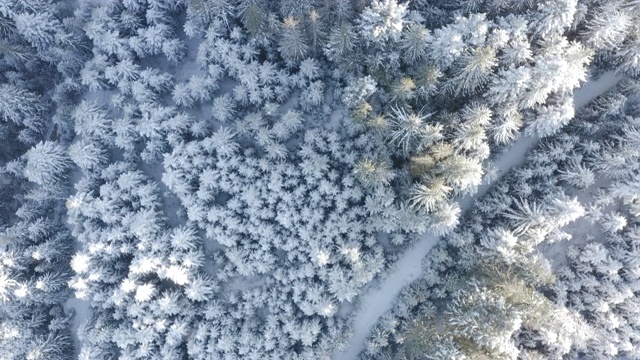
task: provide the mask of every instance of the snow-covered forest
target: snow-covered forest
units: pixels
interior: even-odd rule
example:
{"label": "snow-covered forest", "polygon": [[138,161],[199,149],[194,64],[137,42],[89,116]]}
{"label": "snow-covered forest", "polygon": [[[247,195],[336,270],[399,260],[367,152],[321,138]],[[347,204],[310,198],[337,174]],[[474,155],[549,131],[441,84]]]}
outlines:
{"label": "snow-covered forest", "polygon": [[640,359],[640,1],[631,0],[0,0],[0,359],[54,360],[213,359],[376,359],[437,360]]}

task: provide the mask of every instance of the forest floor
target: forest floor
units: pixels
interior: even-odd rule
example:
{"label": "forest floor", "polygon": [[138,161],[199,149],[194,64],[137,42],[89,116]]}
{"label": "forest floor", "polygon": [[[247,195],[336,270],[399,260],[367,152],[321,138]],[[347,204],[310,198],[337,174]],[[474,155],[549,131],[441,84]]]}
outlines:
{"label": "forest floor", "polygon": [[[391,309],[402,289],[418,279],[422,273],[422,261],[437,242],[440,236],[427,232],[400,257],[381,282],[375,282],[371,283],[360,298],[353,321],[353,333],[346,349],[342,352],[336,351],[334,358],[338,360],[350,360],[357,359],[358,355],[363,349],[371,329],[382,315]],[[526,153],[536,145],[540,138],[527,136],[522,136],[509,147],[495,158],[493,164],[499,174],[493,181],[483,184],[474,195],[468,195],[459,200],[462,217],[474,204],[476,199],[482,198],[494,184],[498,183],[504,175],[524,161]],[[598,96],[615,86],[621,80],[612,72],[603,73],[599,78],[590,80],[574,92],[574,105],[576,109],[584,106]]]}

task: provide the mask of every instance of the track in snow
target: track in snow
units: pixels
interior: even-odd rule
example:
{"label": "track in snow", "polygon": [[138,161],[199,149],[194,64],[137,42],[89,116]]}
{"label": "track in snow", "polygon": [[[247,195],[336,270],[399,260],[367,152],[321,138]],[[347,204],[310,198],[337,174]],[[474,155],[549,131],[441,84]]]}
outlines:
{"label": "track in snow", "polygon": [[[333,355],[336,360],[355,360],[364,348],[364,343],[372,328],[383,314],[392,308],[395,300],[403,288],[418,279],[422,272],[421,262],[438,240],[439,236],[426,232],[415,244],[411,246],[397,262],[388,275],[378,286],[370,287],[368,292],[361,296],[358,312],[354,320],[354,332],[345,351]],[[472,207],[476,198],[482,198],[488,191],[501,177],[523,161],[527,152],[534,147],[539,139],[536,137],[522,136],[494,160],[494,165],[498,170],[498,178],[492,182],[482,185],[473,196],[467,195],[460,200],[461,216]],[[574,105],[576,109],[585,105],[595,98],[615,86],[621,79],[612,72],[606,72],[596,80],[591,80],[574,92]]]}

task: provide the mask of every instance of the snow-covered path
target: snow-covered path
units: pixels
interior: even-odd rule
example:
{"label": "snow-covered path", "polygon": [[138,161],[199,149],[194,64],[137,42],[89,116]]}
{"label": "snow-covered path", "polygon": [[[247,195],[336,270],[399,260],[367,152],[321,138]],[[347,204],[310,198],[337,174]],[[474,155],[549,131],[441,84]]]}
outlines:
{"label": "snow-covered path", "polygon": [[[438,240],[439,236],[426,232],[415,244],[405,251],[404,255],[396,262],[395,266],[381,283],[371,287],[361,297],[359,307],[353,323],[353,336],[344,352],[335,354],[334,359],[339,360],[354,360],[363,349],[365,341],[371,329],[382,315],[391,308],[397,296],[404,287],[418,279],[421,274],[421,262]],[[482,185],[473,196],[466,195],[459,202],[462,215],[474,205],[474,199],[483,197],[488,191],[501,177],[523,161],[527,152],[537,144],[538,137],[522,136],[494,160],[494,166],[499,170],[498,178],[492,182]],[[589,81],[581,88],[574,92],[574,102],[576,109],[585,105],[593,99],[616,85],[621,80],[611,72],[607,72],[596,80]]]}

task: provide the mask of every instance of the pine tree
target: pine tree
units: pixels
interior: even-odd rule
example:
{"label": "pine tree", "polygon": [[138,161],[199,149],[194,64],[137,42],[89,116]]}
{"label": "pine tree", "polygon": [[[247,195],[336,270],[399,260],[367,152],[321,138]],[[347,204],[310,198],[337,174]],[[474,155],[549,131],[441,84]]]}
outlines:
{"label": "pine tree", "polygon": [[552,283],[554,278],[546,275],[550,272],[545,268],[539,268],[527,262],[519,262],[506,263],[499,257],[476,256],[471,259],[470,265],[461,276],[451,276],[445,285],[450,290],[441,302],[439,310],[430,312],[411,322],[404,332],[402,348],[410,358],[426,356],[430,358],[441,358],[437,354],[447,354],[447,358],[454,355],[476,359],[517,358],[520,352],[513,339],[515,333],[531,328],[556,339],[558,346],[554,348],[560,356],[570,351],[572,343],[581,346],[587,330],[583,323],[575,315],[556,305],[536,290],[536,286]]}
{"label": "pine tree", "polygon": [[540,106],[536,108],[537,114],[534,120],[528,124],[525,130],[526,135],[537,135],[541,137],[549,136],[554,134],[570,121],[574,116],[574,108],[572,100],[569,100],[557,105]]}
{"label": "pine tree", "polygon": [[545,211],[543,206],[535,202],[534,201],[531,205],[527,199],[523,199],[519,201],[514,200],[515,209],[508,209],[504,214],[504,216],[511,220],[513,224],[515,232],[520,233],[525,232],[531,228],[543,226],[546,221]]}
{"label": "pine tree", "polygon": [[283,20],[281,37],[278,45],[278,49],[285,60],[295,63],[303,59],[308,53],[309,49],[305,35],[301,28],[300,21],[294,17],[288,16]]}
{"label": "pine tree", "polygon": [[532,26],[534,31],[537,36],[543,39],[548,38],[554,34],[561,34],[572,25],[573,18],[577,10],[578,0],[560,0],[556,1],[546,0],[537,5],[538,18]]}
{"label": "pine tree", "polygon": [[290,110],[285,113],[277,123],[272,126],[271,132],[276,139],[281,140],[285,140],[289,138],[297,131],[301,128],[304,122],[303,116],[299,111]]}
{"label": "pine tree", "polygon": [[188,84],[184,83],[177,83],[174,88],[172,94],[172,98],[176,105],[189,108],[193,106],[195,103],[190,90]]}
{"label": "pine tree", "polygon": [[408,64],[412,64],[426,56],[428,48],[427,49],[427,44],[431,35],[428,29],[427,29],[421,24],[409,24],[402,34],[401,46],[404,51],[404,61]]}
{"label": "pine tree", "polygon": [[327,32],[324,28],[325,23],[320,13],[317,9],[312,9],[308,14],[305,21],[307,33],[307,37],[309,40],[309,44],[312,56],[317,57],[322,51],[322,46],[324,45]]}
{"label": "pine tree", "polygon": [[600,222],[601,229],[608,233],[615,233],[624,229],[627,225],[627,219],[622,215],[616,212],[610,212],[601,217]]}
{"label": "pine tree", "polygon": [[332,19],[332,23],[335,23],[341,26],[350,22],[355,13],[354,5],[353,0],[330,0],[326,2],[328,3],[326,9],[328,16]]}
{"label": "pine tree", "polygon": [[402,155],[406,157],[415,152],[423,149],[442,138],[441,129],[440,125],[430,125],[425,123],[425,120],[429,118],[432,114],[412,113],[402,108],[392,108],[393,116],[390,121],[391,128],[391,132],[389,136],[390,142],[397,145]]}
{"label": "pine tree", "polygon": [[303,110],[308,111],[321,105],[322,101],[324,100],[325,90],[324,83],[319,80],[313,82],[305,89],[301,92],[300,97],[301,106]]}
{"label": "pine tree", "polygon": [[411,193],[410,202],[411,206],[419,209],[423,209],[428,212],[430,212],[437,208],[441,203],[447,199],[452,189],[452,188],[446,185],[443,179],[437,179],[430,180],[426,183],[418,183],[414,184]]}
{"label": "pine tree", "polygon": [[75,123],[74,131],[79,135],[105,140],[111,138],[111,128],[112,120],[108,113],[96,104],[85,101],[83,101],[73,110],[72,117]]}
{"label": "pine tree", "polygon": [[68,151],[69,156],[74,163],[83,170],[98,169],[106,164],[108,159],[106,152],[98,143],[89,141],[83,139],[70,145]]}
{"label": "pine tree", "polygon": [[56,34],[60,30],[61,26],[60,22],[47,12],[31,13],[24,12],[16,15],[13,18],[16,29],[30,44],[40,50],[42,50],[54,43]]}
{"label": "pine tree", "polygon": [[495,49],[487,47],[473,49],[467,53],[463,54],[453,67],[453,76],[444,86],[447,92],[456,95],[468,95],[474,93],[477,89],[485,84],[488,80],[493,68],[497,65],[497,61]]}
{"label": "pine tree", "polygon": [[39,96],[31,92],[14,85],[6,84],[0,84],[0,116],[3,120],[13,122],[17,124],[21,124],[28,119],[37,117],[46,108]]}
{"label": "pine tree", "polygon": [[395,175],[388,162],[383,160],[375,160],[368,158],[364,158],[357,163],[354,169],[354,173],[357,179],[361,182],[363,186],[369,187],[388,186]]}
{"label": "pine tree", "polygon": [[429,225],[431,231],[438,235],[444,235],[450,233],[459,223],[459,219],[461,211],[458,203],[444,202],[435,208],[431,214]]}
{"label": "pine tree", "polygon": [[164,42],[161,47],[162,54],[172,63],[176,65],[180,64],[180,60],[186,55],[186,46],[182,39],[174,38]]}
{"label": "pine tree", "polygon": [[337,63],[346,63],[353,54],[357,45],[357,35],[353,27],[347,24],[344,24],[332,29],[328,37],[328,39],[324,49],[324,52],[328,59]]}
{"label": "pine tree", "polygon": [[18,62],[24,62],[30,58],[33,54],[31,49],[26,46],[12,43],[8,42],[0,41],[0,55],[2,55],[13,61]]}
{"label": "pine tree", "polygon": [[415,94],[416,85],[412,78],[408,77],[401,77],[392,87],[391,92],[392,96],[392,100],[403,103],[414,98]]}
{"label": "pine tree", "polygon": [[281,0],[278,5],[279,7],[280,15],[284,18],[291,16],[297,18],[301,18],[311,12],[313,1],[309,0]]}
{"label": "pine tree", "polygon": [[221,20],[228,27],[233,19],[235,13],[232,1],[228,0],[190,0],[188,3],[187,11],[189,15],[197,18],[206,26],[210,24],[216,18]]}
{"label": "pine tree", "polygon": [[225,94],[225,95],[218,97],[213,101],[212,112],[213,118],[216,120],[224,123],[232,119],[235,114],[235,108],[234,103],[229,94]]}
{"label": "pine tree", "polygon": [[42,186],[54,185],[65,176],[65,172],[69,167],[69,160],[63,147],[55,142],[48,141],[38,143],[28,151],[24,156],[26,163],[24,170],[24,176],[30,181]]}
{"label": "pine tree", "polygon": [[447,184],[453,188],[455,193],[461,193],[472,192],[482,183],[483,167],[476,159],[474,159],[459,155],[453,155],[440,162],[437,166],[438,171]]}
{"label": "pine tree", "polygon": [[427,98],[432,95],[433,95],[438,91],[440,83],[440,79],[442,78],[443,74],[437,66],[431,65],[427,65],[425,66],[420,66],[417,70],[416,82],[418,95],[419,93],[422,98]]}
{"label": "pine tree", "polygon": [[68,355],[67,352],[71,350],[72,346],[71,339],[67,336],[53,331],[45,336],[37,336],[30,340],[26,353],[26,360],[43,360],[47,359],[56,360],[62,360],[66,359]]}
{"label": "pine tree", "polygon": [[406,21],[407,8],[407,4],[400,4],[395,0],[373,0],[369,6],[363,12],[360,17],[359,26],[360,33],[367,43],[378,44],[383,44],[389,41],[398,42],[400,38],[404,26]]}
{"label": "pine tree", "polygon": [[522,66],[520,67],[510,66],[509,68],[500,70],[496,76],[492,78],[485,98],[492,104],[503,106],[513,104],[518,104],[524,101],[524,97],[530,85],[529,84],[533,75],[529,67]]}
{"label": "pine tree", "polygon": [[[499,13],[503,12],[514,13],[521,13],[533,7],[536,1],[532,0],[489,0],[485,6],[487,7],[490,13]],[[471,3],[472,1],[468,1]]]}
{"label": "pine tree", "polygon": [[207,101],[211,99],[211,95],[213,91],[217,90],[217,85],[212,77],[206,76],[201,76],[195,75],[190,77],[187,86],[189,90],[191,96],[195,101],[199,102],[203,102]]}
{"label": "pine tree", "polygon": [[523,124],[523,117],[514,105],[496,111],[497,115],[497,118],[494,124],[489,127],[489,131],[494,141],[498,144],[506,144],[516,139]]}
{"label": "pine tree", "polygon": [[585,210],[576,198],[571,199],[565,196],[557,197],[551,200],[546,209],[547,216],[551,219],[552,225],[551,226],[559,228],[564,226],[576,220],[585,214]]}
{"label": "pine tree", "polygon": [[342,99],[344,103],[348,108],[353,109],[359,106],[378,90],[377,83],[371,76],[364,76],[351,80],[348,86],[344,89]]}
{"label": "pine tree", "polygon": [[486,139],[487,139],[484,127],[479,123],[470,122],[463,124],[457,129],[453,143],[456,147],[458,149],[465,151],[472,151],[480,149],[486,145]]}
{"label": "pine tree", "polygon": [[629,44],[616,50],[615,54],[620,63],[618,70],[632,76],[637,76],[640,72],[640,35],[632,34],[627,41]]}
{"label": "pine tree", "polygon": [[573,186],[580,188],[587,188],[595,183],[595,175],[592,170],[588,167],[582,162],[581,157],[573,157],[567,161],[567,162],[563,170],[559,170],[559,178],[564,181]]}
{"label": "pine tree", "polygon": [[245,27],[251,36],[255,38],[264,38],[269,36],[269,19],[268,6],[260,0],[241,0],[238,7],[241,11],[242,15],[242,21]]}
{"label": "pine tree", "polygon": [[594,8],[593,12],[593,17],[586,21],[585,25],[585,29],[580,32],[581,39],[590,47],[597,50],[603,50],[612,51],[617,49],[623,42],[631,25],[632,20],[628,12],[615,6],[603,6]]}

